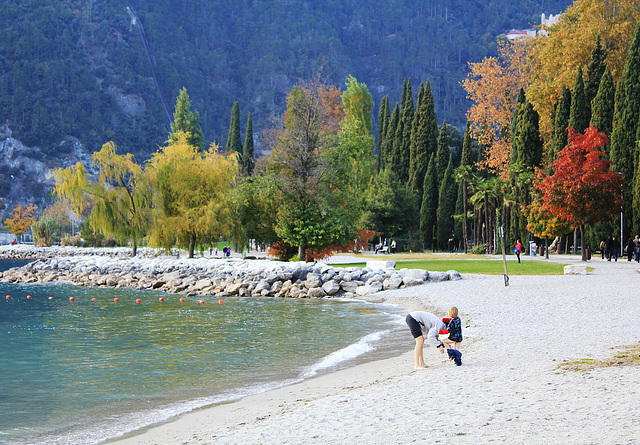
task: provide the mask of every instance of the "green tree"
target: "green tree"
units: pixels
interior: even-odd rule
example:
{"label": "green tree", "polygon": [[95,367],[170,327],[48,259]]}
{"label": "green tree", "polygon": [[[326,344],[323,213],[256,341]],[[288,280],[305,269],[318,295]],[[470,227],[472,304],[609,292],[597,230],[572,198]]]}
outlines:
{"label": "green tree", "polygon": [[437,141],[437,149],[435,161],[437,182],[439,185],[441,184],[450,159],[448,132],[447,127],[445,122],[443,122],[440,131]]}
{"label": "green tree", "polygon": [[436,223],[438,203],[438,191],[437,176],[435,164],[435,154],[431,154],[427,170],[424,179],[422,200],[420,210],[420,229],[421,237],[425,245],[431,245],[432,249],[437,247],[432,245]]}
{"label": "green tree", "polygon": [[325,87],[320,84],[312,83],[305,86],[296,85],[289,94],[284,120],[285,126],[269,159],[269,169],[279,177],[282,199],[277,216],[276,234],[284,241],[292,246],[297,246],[299,258],[306,259],[306,248],[321,248],[344,245],[355,239],[355,214],[349,195],[338,187],[332,187],[331,180],[335,175],[327,147],[333,135],[328,134],[324,129],[334,127],[326,123],[336,105],[327,104],[322,95]]}
{"label": "green tree", "polygon": [[531,103],[527,101],[522,107],[519,117],[517,136],[515,139],[516,155],[512,157],[512,163],[517,164],[521,164],[527,167],[531,170],[541,164],[543,151],[543,145],[539,130],[539,118],[538,114],[534,109]]}
{"label": "green tree", "polygon": [[385,141],[390,119],[391,119],[389,105],[388,96],[382,97],[378,117],[378,141],[377,145],[378,151],[378,156],[377,171],[379,172],[385,168],[385,162],[386,153],[383,151],[386,146]]}
{"label": "green tree", "polygon": [[578,132],[582,133],[589,126],[590,114],[590,104],[587,99],[585,92],[584,85],[582,68],[580,67],[578,70],[572,94],[572,98],[569,122],[569,126],[573,128]]}
{"label": "green tree", "polygon": [[454,217],[457,195],[457,189],[455,181],[453,177],[453,167],[451,157],[445,171],[439,191],[437,214],[437,236],[439,247],[444,248],[447,244],[447,240],[452,237],[454,226],[453,215]]}
{"label": "green tree", "polygon": [[199,113],[190,111],[191,103],[186,88],[182,88],[177,99],[173,117],[174,119],[171,125],[171,132],[168,140],[176,142],[178,138],[178,133],[182,132],[188,135],[188,143],[201,150],[204,148],[204,137],[202,129],[199,123]]}
{"label": "green tree", "polygon": [[338,134],[338,143],[335,149],[328,150],[332,160],[332,165],[337,174],[340,185],[345,186],[348,190],[357,200],[361,200],[375,170],[375,160],[373,152],[375,141],[372,131],[372,119],[373,99],[366,85],[357,81],[353,76],[349,76],[346,84],[347,88],[341,97],[344,108],[344,118],[340,124],[340,130]]}
{"label": "green tree", "polygon": [[600,35],[597,35],[596,44],[591,54],[591,58],[586,73],[585,89],[584,88],[590,121],[592,118],[593,108],[593,101],[597,94],[598,93],[601,80],[607,67],[606,61],[607,51],[602,45]]}
{"label": "green tree", "polygon": [[[615,106],[615,87],[610,70],[607,68],[602,76],[597,93],[592,103],[592,111],[590,124],[609,137],[611,136]],[[609,144],[605,148],[605,152],[608,152]]]}
{"label": "green tree", "polygon": [[403,100],[401,112],[402,130],[399,158],[400,162],[398,171],[400,180],[406,183],[409,181],[411,148],[411,136],[415,110],[412,88],[411,79],[406,82],[406,91],[403,95]]}
{"label": "green tree", "polygon": [[242,147],[240,125],[240,118],[239,103],[235,101],[232,107],[230,122],[227,140],[225,147],[225,153],[234,153],[242,154]]}
{"label": "green tree", "polygon": [[406,187],[391,169],[387,168],[375,177],[366,192],[364,210],[361,215],[360,222],[361,227],[367,230],[371,230],[381,233],[384,238],[397,238],[408,233],[410,229],[416,225],[417,221],[413,216],[417,202],[415,194]]}
{"label": "green tree", "polygon": [[565,147],[567,143],[569,122],[571,109],[571,93],[568,88],[564,87],[561,95],[556,107],[552,133],[552,139],[549,156],[549,163],[555,161],[559,152]]}
{"label": "green tree", "polygon": [[254,150],[253,127],[251,115],[249,112],[246,127],[245,140],[243,150],[242,161],[245,172],[249,175],[252,175],[255,167]]}
{"label": "green tree", "polygon": [[383,166],[385,167],[379,170],[381,171],[388,167],[395,171],[394,163],[398,160],[394,157],[395,137],[398,126],[401,125],[400,120],[400,109],[398,103],[396,103],[393,110],[385,133],[385,137],[382,146]]}
{"label": "green tree", "polygon": [[429,160],[432,154],[436,152],[438,133],[437,123],[435,121],[435,116],[434,105],[429,82],[425,85],[421,85],[418,107],[414,116],[412,128],[410,150],[410,185],[413,190],[417,192],[420,201],[422,201],[422,188]]}

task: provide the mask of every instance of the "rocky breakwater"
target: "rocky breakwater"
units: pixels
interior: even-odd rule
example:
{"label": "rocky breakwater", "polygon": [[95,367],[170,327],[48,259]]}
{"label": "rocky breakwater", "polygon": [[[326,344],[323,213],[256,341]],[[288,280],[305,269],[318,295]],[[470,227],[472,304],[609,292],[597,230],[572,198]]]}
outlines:
{"label": "rocky breakwater", "polygon": [[21,267],[8,270],[0,274],[0,281],[11,283],[43,283],[64,282],[84,286],[105,286],[160,290],[172,293],[184,293],[191,296],[199,295],[230,296],[262,296],[304,298],[340,297],[351,298],[364,297],[384,290],[395,289],[432,282],[462,279],[457,271],[435,272],[413,269],[395,270],[391,268],[381,269],[353,267],[343,268],[334,267],[321,263],[292,263],[262,260],[244,261],[203,258],[197,259],[147,258],[116,258],[100,256],[75,256],[40,259]]}

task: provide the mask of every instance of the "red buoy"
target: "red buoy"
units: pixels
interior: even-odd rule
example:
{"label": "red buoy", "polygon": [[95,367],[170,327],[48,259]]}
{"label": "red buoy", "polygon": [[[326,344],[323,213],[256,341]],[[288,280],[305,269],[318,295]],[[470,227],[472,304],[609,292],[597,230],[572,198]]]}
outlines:
{"label": "red buoy", "polygon": [[114,298],[114,302],[118,302],[120,300],[118,298]]}
{"label": "red buoy", "polygon": [[49,296],[51,297],[48,297],[49,300],[53,300],[53,297]]}
{"label": "red buoy", "polygon": [[91,301],[96,301],[96,300],[95,296],[94,299],[93,297]]}
{"label": "red buoy", "polygon": [[10,294],[9,296],[8,294],[6,297],[7,300],[10,300],[11,298]]}
{"label": "red buoy", "polygon": [[135,303],[136,302],[137,303],[141,303],[141,299],[136,299]]}
{"label": "red buoy", "polygon": [[164,300],[163,296],[162,298],[161,296],[159,299],[160,302],[163,302]]}
{"label": "red buoy", "polygon": [[221,298],[219,301],[218,299],[218,304],[223,304],[223,300]]}
{"label": "red buoy", "polygon": [[180,298],[180,302],[184,302],[186,300],[184,298]]}
{"label": "red buoy", "polygon": [[199,301],[200,304],[204,304],[204,301],[202,300]]}
{"label": "red buoy", "polygon": [[70,297],[69,300],[71,302],[73,302],[75,300],[74,297]]}
{"label": "red buoy", "polygon": [[29,295],[25,298],[30,299],[32,299],[32,297],[33,296]]}

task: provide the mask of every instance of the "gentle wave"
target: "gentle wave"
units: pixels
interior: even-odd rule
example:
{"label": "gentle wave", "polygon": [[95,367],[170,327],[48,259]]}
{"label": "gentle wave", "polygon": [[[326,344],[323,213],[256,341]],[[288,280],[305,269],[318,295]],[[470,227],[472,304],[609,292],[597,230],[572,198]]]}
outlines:
{"label": "gentle wave", "polygon": [[384,336],[392,332],[391,330],[386,330],[384,331],[374,332],[363,337],[356,342],[346,347],[332,353],[325,357],[305,371],[302,375],[303,378],[309,378],[315,376],[319,372],[336,366],[343,362],[354,359],[375,349],[373,345],[374,343],[379,341]]}

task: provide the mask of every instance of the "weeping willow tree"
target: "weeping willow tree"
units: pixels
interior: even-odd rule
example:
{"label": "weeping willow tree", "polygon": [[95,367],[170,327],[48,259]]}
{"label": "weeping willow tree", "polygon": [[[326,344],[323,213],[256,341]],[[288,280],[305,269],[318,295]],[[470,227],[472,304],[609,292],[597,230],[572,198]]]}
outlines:
{"label": "weeping willow tree", "polygon": [[188,248],[189,258],[193,258],[196,244],[216,240],[223,235],[235,235],[236,219],[230,199],[230,191],[235,183],[238,171],[238,162],[236,153],[226,156],[219,153],[214,143],[206,153],[199,152],[196,146],[189,144],[186,133],[182,133],[153,155],[146,168],[146,173],[154,192],[154,221],[150,243],[169,249],[176,244]]}
{"label": "weeping willow tree", "polygon": [[142,167],[135,163],[132,154],[120,155],[116,154],[116,145],[111,141],[102,146],[101,150],[93,154],[92,159],[93,166],[97,168],[99,173],[97,181],[93,181],[87,175],[84,165],[79,162],[74,166],[66,169],[56,169],[55,173],[56,183],[55,192],[59,198],[68,200],[78,218],[84,209],[92,205],[92,210],[87,221],[92,228],[106,236],[113,236],[122,242],[130,241],[132,245],[132,255],[136,256],[138,243],[148,233],[151,223],[151,194],[143,175]]}

